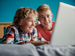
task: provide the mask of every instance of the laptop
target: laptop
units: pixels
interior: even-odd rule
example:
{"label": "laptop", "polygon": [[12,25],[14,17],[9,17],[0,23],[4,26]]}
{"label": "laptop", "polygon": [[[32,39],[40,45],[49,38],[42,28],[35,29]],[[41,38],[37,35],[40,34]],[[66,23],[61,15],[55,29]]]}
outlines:
{"label": "laptop", "polygon": [[71,5],[61,2],[59,4],[57,13],[54,27],[52,35],[50,44],[53,45],[75,45],[75,7]]}

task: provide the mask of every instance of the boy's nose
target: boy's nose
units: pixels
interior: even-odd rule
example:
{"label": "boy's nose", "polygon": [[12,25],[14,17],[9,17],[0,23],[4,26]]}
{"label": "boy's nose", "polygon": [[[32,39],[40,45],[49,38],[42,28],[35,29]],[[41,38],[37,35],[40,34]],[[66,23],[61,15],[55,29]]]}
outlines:
{"label": "boy's nose", "polygon": [[49,21],[48,18],[46,16],[45,20],[48,24]]}

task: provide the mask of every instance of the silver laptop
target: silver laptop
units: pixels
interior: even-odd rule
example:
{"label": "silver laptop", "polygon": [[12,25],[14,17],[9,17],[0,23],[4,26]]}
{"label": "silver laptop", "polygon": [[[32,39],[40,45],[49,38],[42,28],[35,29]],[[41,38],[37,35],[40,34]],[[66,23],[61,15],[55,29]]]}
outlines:
{"label": "silver laptop", "polygon": [[54,27],[52,35],[50,44],[53,45],[75,45],[75,7],[71,5],[61,2],[60,1],[59,5],[56,18]]}

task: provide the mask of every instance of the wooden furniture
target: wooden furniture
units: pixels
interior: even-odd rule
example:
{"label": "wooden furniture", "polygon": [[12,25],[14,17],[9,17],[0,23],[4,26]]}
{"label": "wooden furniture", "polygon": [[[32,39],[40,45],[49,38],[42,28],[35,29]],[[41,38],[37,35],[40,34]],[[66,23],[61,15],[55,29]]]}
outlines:
{"label": "wooden furniture", "polygon": [[2,38],[4,34],[4,26],[6,28],[10,25],[12,25],[12,22],[8,23],[0,23],[0,38]]}

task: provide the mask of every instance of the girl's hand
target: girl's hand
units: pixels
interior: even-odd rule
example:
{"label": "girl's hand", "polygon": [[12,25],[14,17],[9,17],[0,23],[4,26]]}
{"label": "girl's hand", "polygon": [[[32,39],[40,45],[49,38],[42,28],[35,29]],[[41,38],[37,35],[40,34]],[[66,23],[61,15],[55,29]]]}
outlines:
{"label": "girl's hand", "polygon": [[37,46],[45,44],[49,44],[51,42],[49,41],[31,41],[28,43],[31,43],[35,45],[36,46]]}

